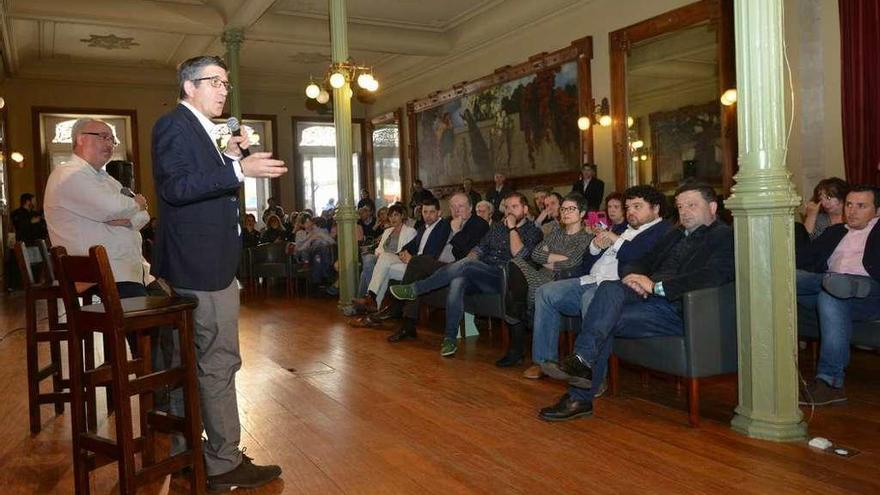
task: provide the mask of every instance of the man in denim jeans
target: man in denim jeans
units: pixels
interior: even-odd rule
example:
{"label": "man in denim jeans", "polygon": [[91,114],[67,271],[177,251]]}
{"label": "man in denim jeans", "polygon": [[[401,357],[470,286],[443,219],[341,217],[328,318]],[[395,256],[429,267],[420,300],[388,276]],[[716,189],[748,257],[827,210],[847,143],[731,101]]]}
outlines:
{"label": "man in denim jeans", "polygon": [[544,374],[556,379],[564,379],[565,375],[558,368],[558,344],[561,316],[584,316],[600,283],[606,280],[619,280],[621,267],[643,256],[672,225],[662,220],[661,215],[666,198],[652,186],[640,185],[625,190],[626,222],[598,233],[589,246],[590,256],[584,256],[583,270],[586,274],[580,277],[556,281],[542,286],[536,291],[532,354],[533,366],[526,370],[522,376],[532,379],[540,378]]}
{"label": "man in denim jeans", "polygon": [[802,391],[800,404],[817,406],[841,403],[847,400],[843,386],[845,369],[848,364],[852,322],[876,319],[880,318],[880,228],[877,223],[880,212],[880,199],[877,188],[868,185],[853,187],[846,196],[844,208],[846,223],[830,226],[806,248],[798,251],[798,269],[796,274],[798,303],[817,312],[821,336],[820,353],[815,381]]}
{"label": "man in denim jeans", "polygon": [[668,231],[645,256],[625,266],[620,281],[604,281],[600,284],[584,318],[584,323],[575,343],[575,353],[560,361],[560,368],[567,376],[569,389],[555,404],[540,411],[539,418],[548,421],[563,421],[591,415],[593,411],[592,402],[603,382],[614,339],[618,337],[635,339],[662,336],[681,336],[684,330],[680,301],[685,292],[724,285],[734,280],[734,237],[732,228],[717,219],[718,197],[709,185],[687,182],[676,191],[676,207],[679,213],[680,227]]}
{"label": "man in denim jeans", "polygon": [[465,258],[441,268],[428,277],[411,284],[393,286],[390,290],[393,296],[401,300],[414,300],[420,295],[448,286],[449,290],[446,301],[446,322],[444,339],[441,348],[441,356],[448,357],[454,355],[457,350],[456,338],[460,322],[464,312],[464,297],[468,292],[497,293],[501,291],[502,269],[513,257],[528,257],[533,249],[541,240],[543,236],[541,230],[532,222],[526,218],[528,211],[527,201],[522,194],[513,191],[507,197],[504,221],[495,223],[483,239]]}

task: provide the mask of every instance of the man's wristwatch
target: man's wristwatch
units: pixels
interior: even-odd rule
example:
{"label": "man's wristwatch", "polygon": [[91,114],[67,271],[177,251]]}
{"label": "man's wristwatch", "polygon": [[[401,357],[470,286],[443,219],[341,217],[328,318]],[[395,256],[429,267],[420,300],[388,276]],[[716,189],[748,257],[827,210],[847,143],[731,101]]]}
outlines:
{"label": "man's wristwatch", "polygon": [[508,232],[516,231],[519,228],[515,226],[516,227],[508,227]]}

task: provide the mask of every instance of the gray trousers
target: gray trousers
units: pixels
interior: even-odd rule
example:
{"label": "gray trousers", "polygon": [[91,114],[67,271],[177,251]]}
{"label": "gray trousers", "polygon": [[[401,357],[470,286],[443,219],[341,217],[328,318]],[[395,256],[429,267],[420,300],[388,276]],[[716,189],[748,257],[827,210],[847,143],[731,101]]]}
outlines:
{"label": "gray trousers", "polygon": [[[181,295],[196,298],[199,303],[193,315],[201,414],[207,440],[204,444],[205,465],[208,476],[223,474],[236,468],[242,460],[239,449],[241,429],[238,413],[235,376],[241,365],[238,334],[239,292],[237,280],[233,280],[228,287],[219,291],[200,291],[174,287],[175,292]],[[182,390],[177,390],[172,394],[171,405],[173,415],[183,415]],[[172,454],[185,450],[185,442],[182,436],[176,434],[172,440]],[[179,349],[179,334],[175,331],[175,347]],[[175,359],[179,360],[179,352],[174,352]]]}

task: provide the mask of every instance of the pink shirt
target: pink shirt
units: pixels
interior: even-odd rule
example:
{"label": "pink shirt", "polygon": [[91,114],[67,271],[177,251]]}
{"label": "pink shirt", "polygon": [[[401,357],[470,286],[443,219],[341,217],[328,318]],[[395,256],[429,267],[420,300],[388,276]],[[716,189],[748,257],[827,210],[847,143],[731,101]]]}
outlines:
{"label": "pink shirt", "polygon": [[863,264],[863,257],[868,236],[878,221],[878,218],[873,218],[864,229],[858,230],[851,229],[847,226],[848,231],[838,245],[828,260],[828,272],[866,276],[869,276]]}

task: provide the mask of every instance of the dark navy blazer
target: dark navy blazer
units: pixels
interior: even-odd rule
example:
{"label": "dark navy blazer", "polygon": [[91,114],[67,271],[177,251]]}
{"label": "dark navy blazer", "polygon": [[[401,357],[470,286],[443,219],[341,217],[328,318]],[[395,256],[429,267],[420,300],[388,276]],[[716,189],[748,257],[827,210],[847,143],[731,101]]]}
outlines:
{"label": "dark navy blazer", "polygon": [[155,187],[158,196],[159,226],[152,254],[152,274],[166,280],[174,287],[206,291],[216,291],[228,287],[235,275],[239,264],[241,248],[238,191],[241,186],[230,159],[221,155],[195,115],[180,103],[174,110],[160,118],[154,126],[152,136],[152,156]]}
{"label": "dark navy blazer", "polygon": [[[618,268],[619,276],[623,278],[623,269],[625,265],[639,259],[646,254],[667,231],[672,228],[672,224],[665,220],[662,220],[641,233],[631,240],[623,242],[621,247],[617,252]],[[604,254],[605,250],[603,250],[597,255],[591,255],[588,248],[582,264],[582,275],[588,274],[597,260]],[[611,231],[618,235],[622,234],[627,228],[627,223],[623,222],[612,227]]]}
{"label": "dark navy blazer", "polygon": [[[433,229],[429,235],[422,255],[430,256],[436,259],[440,256],[449,238],[451,231],[450,223],[444,218],[440,218],[437,225]],[[416,237],[411,240],[403,249],[410,253],[413,257],[417,255],[426,228],[423,224],[418,230]]]}
{"label": "dark navy blazer", "polygon": [[[817,238],[810,243],[802,243],[798,246],[797,255],[797,268],[822,274],[828,270],[828,260],[848,232],[846,224],[836,224],[829,227]],[[869,275],[876,280],[880,281],[880,222],[877,222],[868,235],[862,260],[862,264]]]}

